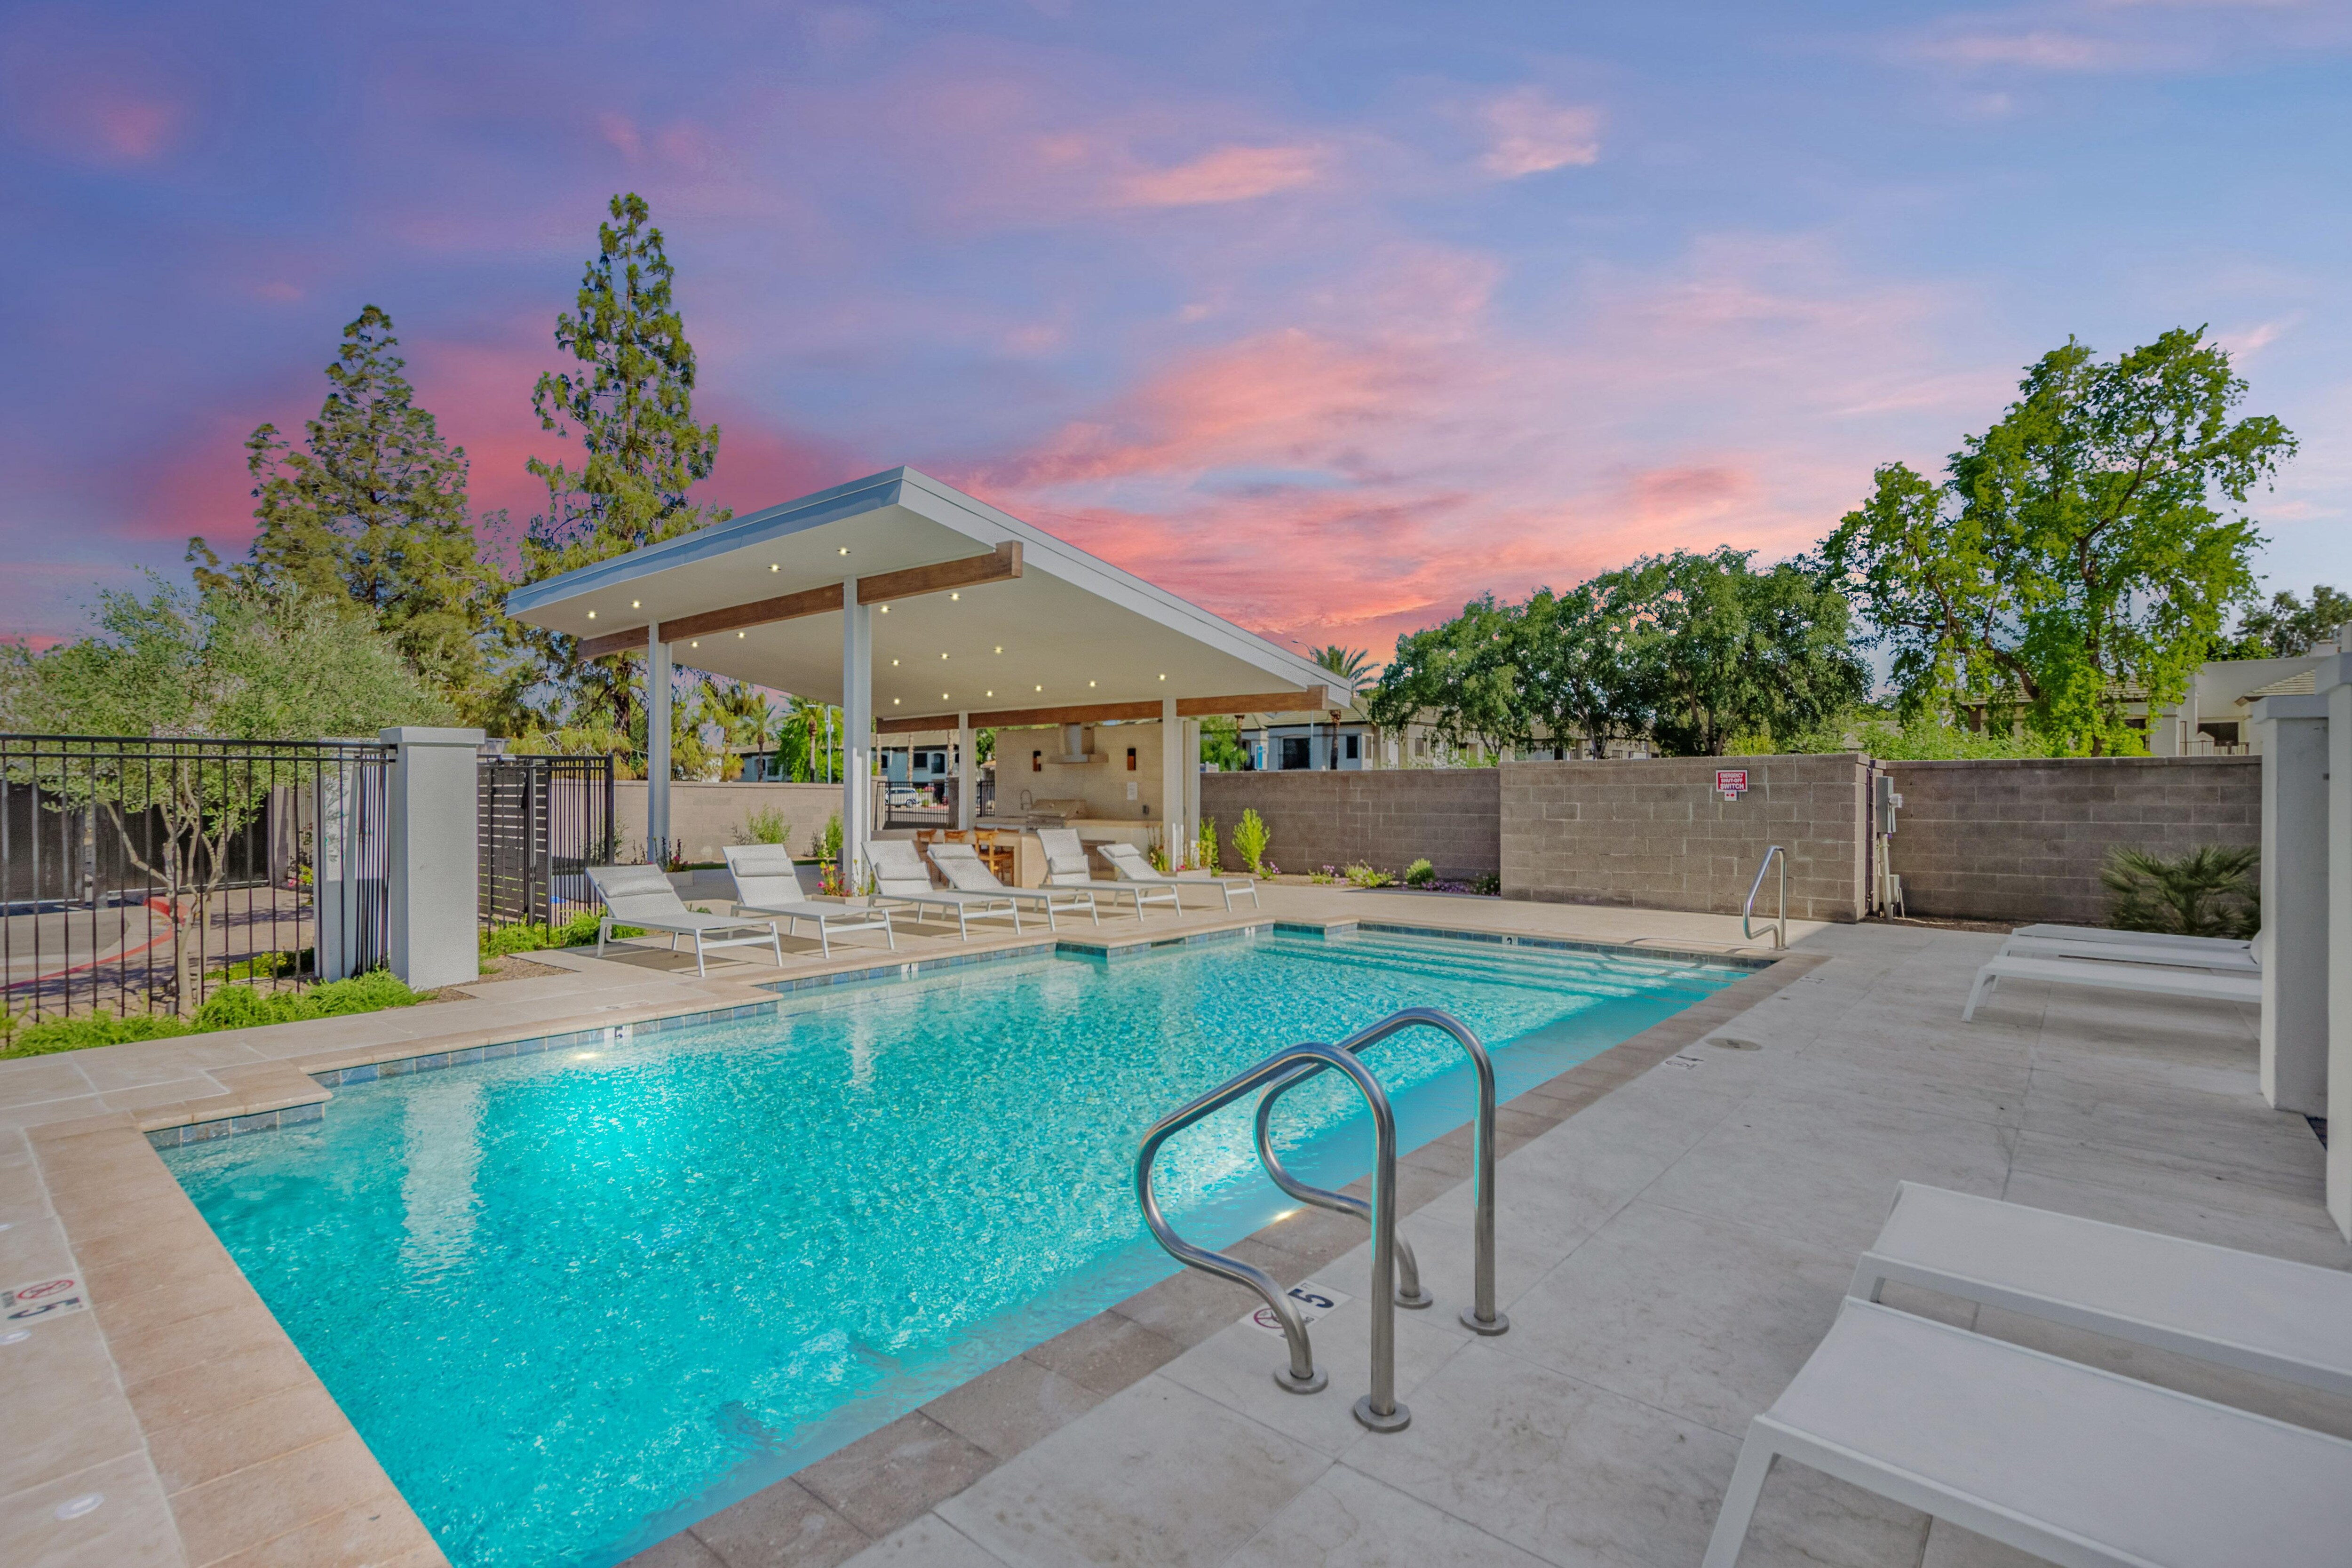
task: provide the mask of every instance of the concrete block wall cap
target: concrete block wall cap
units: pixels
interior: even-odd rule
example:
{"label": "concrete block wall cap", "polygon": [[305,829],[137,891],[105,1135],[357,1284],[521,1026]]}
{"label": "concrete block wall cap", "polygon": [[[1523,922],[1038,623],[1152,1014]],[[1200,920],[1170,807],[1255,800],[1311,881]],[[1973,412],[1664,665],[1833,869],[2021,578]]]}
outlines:
{"label": "concrete block wall cap", "polygon": [[410,726],[395,726],[379,731],[379,739],[384,743],[407,746],[444,746],[478,748],[486,737],[486,731],[480,729]]}
{"label": "concrete block wall cap", "polygon": [[2251,710],[2252,721],[2256,723],[2282,720],[2326,720],[2329,700],[2323,692],[2309,694],[2280,695],[2260,699],[2253,703]]}

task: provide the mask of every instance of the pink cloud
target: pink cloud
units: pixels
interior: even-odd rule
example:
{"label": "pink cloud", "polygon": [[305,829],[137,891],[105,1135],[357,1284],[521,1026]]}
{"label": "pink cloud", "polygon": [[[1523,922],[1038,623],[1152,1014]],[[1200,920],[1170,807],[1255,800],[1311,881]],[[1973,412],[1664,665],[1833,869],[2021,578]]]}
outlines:
{"label": "pink cloud", "polygon": [[1322,149],[1310,146],[1232,146],[1222,147],[1174,167],[1135,173],[1118,181],[1113,188],[1121,203],[1140,206],[1184,206],[1250,200],[1317,183],[1323,175],[1328,157]]}
{"label": "pink cloud", "polygon": [[1486,105],[1482,116],[1493,140],[1480,162],[1483,168],[1498,178],[1514,179],[1566,166],[1585,166],[1597,163],[1601,154],[1601,111],[1593,107],[1556,104],[1537,89],[1523,89],[1504,95]]}

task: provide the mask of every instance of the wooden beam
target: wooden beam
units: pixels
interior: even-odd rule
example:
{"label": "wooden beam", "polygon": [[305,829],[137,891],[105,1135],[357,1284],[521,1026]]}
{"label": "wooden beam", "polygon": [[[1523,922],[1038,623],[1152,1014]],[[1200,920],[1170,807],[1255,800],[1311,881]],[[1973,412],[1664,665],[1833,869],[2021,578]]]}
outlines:
{"label": "wooden beam", "polygon": [[640,653],[646,651],[648,637],[648,628],[641,626],[631,630],[615,632],[579,641],[575,649],[576,659],[583,660],[633,651]]}
{"label": "wooden beam", "polygon": [[674,642],[761,625],[838,611],[842,606],[842,584],[835,583],[814,588],[690,616],[661,623],[662,640]]}
{"label": "wooden beam", "polygon": [[[1023,546],[1017,542],[1005,542],[985,554],[859,578],[858,604],[872,605],[1018,578],[1023,575]],[[701,613],[660,623],[662,640],[675,642],[797,618],[836,612],[842,608],[842,587],[836,583],[790,594]],[[599,653],[619,651],[623,644],[617,637],[596,639]]]}
{"label": "wooden beam", "polygon": [[[1163,715],[1160,701],[1149,700],[971,712],[972,728],[1014,728],[1151,720]],[[1180,699],[1176,706],[1180,718],[1269,711],[1328,710],[1330,698],[1328,688],[1318,687],[1294,692]],[[903,733],[955,727],[954,712],[893,718],[882,721],[878,727],[882,733]]]}
{"label": "wooden beam", "polygon": [[1019,541],[1000,542],[990,555],[968,557],[858,579],[858,604],[875,605],[929,594],[1020,578],[1023,574],[1023,547]]}
{"label": "wooden beam", "polygon": [[1333,704],[1333,695],[1328,687],[1310,687],[1296,692],[1263,693],[1222,697],[1185,698],[1178,700],[1177,710],[1180,717],[1195,717],[1328,710]]}

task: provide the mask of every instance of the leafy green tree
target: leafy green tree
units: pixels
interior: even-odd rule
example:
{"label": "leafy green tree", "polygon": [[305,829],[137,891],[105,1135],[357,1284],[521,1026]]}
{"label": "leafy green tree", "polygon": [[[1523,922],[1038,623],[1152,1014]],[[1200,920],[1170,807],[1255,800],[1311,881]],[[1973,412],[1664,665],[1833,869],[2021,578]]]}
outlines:
{"label": "leafy green tree", "polygon": [[[530,458],[528,470],[548,486],[547,510],[531,521],[522,540],[523,582],[536,582],[721,521],[731,513],[693,502],[688,491],[713,471],[719,437],[719,426],[697,422],[691,406],[698,363],[673,295],[674,270],[644,198],[633,193],[611,198],[608,221],[600,226],[598,256],[587,264],[572,312],[559,316],[554,342],[573,365],[541,375],[534,390],[533,407],[544,431],[579,437],[579,461]],[[538,679],[561,691],[575,723],[599,722],[622,731],[642,731],[641,679],[632,680],[623,656],[578,662],[572,637],[517,626],[512,635],[535,656]]]}
{"label": "leafy green tree", "polygon": [[493,612],[494,574],[481,563],[467,511],[466,453],[442,438],[433,414],[415,404],[389,314],[371,303],[346,327],[319,416],[307,421],[299,444],[265,422],[246,441],[258,529],[245,560],[225,569],[202,536],[190,540],[188,552],[200,589],[242,586],[268,595],[304,595],[318,607],[347,604],[369,620],[457,707],[471,707],[484,671],[477,637]]}
{"label": "leafy green tree", "polygon": [[1559,747],[1581,745],[1596,759],[1606,757],[1609,740],[1644,732],[1647,720],[1626,658],[1629,609],[1622,601],[1622,574],[1605,574],[1558,594],[1548,588],[1538,590],[1519,612],[1514,630],[1521,700],[1529,712],[1530,729],[1540,727]]}
{"label": "leafy green tree", "polygon": [[[102,593],[93,635],[36,655],[22,645],[0,645],[0,730],[154,738],[154,760],[121,764],[104,753],[80,759],[39,782],[52,800],[107,812],[131,861],[160,886],[174,916],[174,999],[182,1014],[194,1005],[191,959],[209,920],[209,902],[229,873],[233,841],[259,819],[270,784],[289,782],[223,763],[216,752],[188,743],[199,740],[299,740],[367,733],[394,724],[446,722],[452,716],[446,700],[425,684],[390,636],[356,624],[346,608],[290,584],[273,593],[216,581],[199,595],[153,579],[151,594]],[[133,830],[131,822],[152,810],[161,820],[155,835]]]}
{"label": "leafy green tree", "polygon": [[2228,516],[2295,450],[2295,437],[2273,416],[2232,417],[2247,389],[2201,331],[2177,330],[2105,363],[2073,339],[2030,368],[2016,401],[1984,436],[1966,437],[1937,484],[1897,462],[1879,468],[1874,496],[1844,518],[1823,547],[1829,564],[1851,583],[1879,637],[1890,647],[1906,712],[1982,703],[2012,714],[2072,751],[2100,754],[2140,749],[2121,711],[2131,688],[2153,709],[2179,700],[2191,674],[2217,640],[2226,613],[2253,591],[2249,559],[2261,536],[2245,515]]}
{"label": "leafy green tree", "polygon": [[1409,723],[1424,722],[1446,746],[1499,752],[1529,738],[1530,712],[1522,696],[1515,607],[1498,603],[1490,593],[1466,604],[1459,616],[1437,626],[1400,637],[1394,654],[1370,691],[1366,706],[1372,722],[1385,732],[1401,733]]}
{"label": "leafy green tree", "polygon": [[2313,643],[2330,637],[2352,617],[2352,598],[2326,584],[2315,585],[2307,604],[2290,590],[2275,594],[2269,605],[2248,611],[2241,619],[2235,639],[2223,657],[2240,658],[2293,658],[2304,654]]}
{"label": "leafy green tree", "polygon": [[2205,937],[2250,938],[2260,930],[2259,849],[2245,846],[2202,845],[2177,858],[2165,858],[2138,847],[2116,846],[2100,873],[2111,896],[2109,925],[2116,929]]}
{"label": "leafy green tree", "polygon": [[1859,701],[1868,688],[1868,670],[1849,646],[1849,605],[1816,563],[1785,562],[1759,574],[1748,565],[1753,553],[1723,547],[1706,554],[1685,552],[1643,559],[1611,578],[1605,592],[1624,640],[1615,657],[1627,688],[1620,703],[1645,713],[1647,731],[1668,755],[1721,755],[1734,735],[1794,733],[1814,728]]}

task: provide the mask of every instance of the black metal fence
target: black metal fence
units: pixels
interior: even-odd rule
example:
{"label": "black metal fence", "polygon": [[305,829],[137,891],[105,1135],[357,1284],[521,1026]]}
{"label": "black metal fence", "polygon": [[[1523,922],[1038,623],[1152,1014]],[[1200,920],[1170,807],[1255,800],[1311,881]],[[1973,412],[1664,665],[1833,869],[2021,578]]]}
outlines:
{"label": "black metal fence", "polygon": [[243,983],[268,988],[338,978],[382,964],[386,957],[390,751],[375,742],[273,742],[0,734],[0,1035],[29,1023],[97,1013],[194,1012],[219,985]]}
{"label": "black metal fence", "polygon": [[480,921],[486,928],[528,921],[556,925],[597,906],[584,873],[589,865],[613,863],[616,849],[613,760],[608,756],[485,756],[478,767]]}

